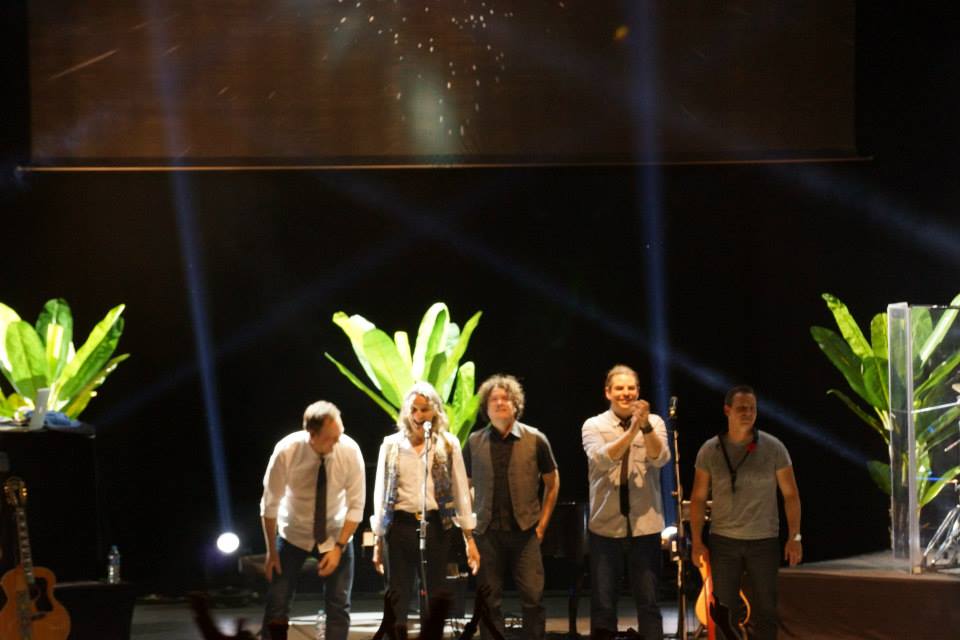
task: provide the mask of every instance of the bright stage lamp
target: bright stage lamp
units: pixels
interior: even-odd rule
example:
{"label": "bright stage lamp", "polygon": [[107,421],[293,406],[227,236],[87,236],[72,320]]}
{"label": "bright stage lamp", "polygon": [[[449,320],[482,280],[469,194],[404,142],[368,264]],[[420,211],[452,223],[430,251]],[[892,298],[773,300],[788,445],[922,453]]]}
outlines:
{"label": "bright stage lamp", "polygon": [[235,534],[231,532],[225,532],[218,537],[216,544],[219,551],[224,554],[232,554],[239,548],[240,542],[239,537]]}

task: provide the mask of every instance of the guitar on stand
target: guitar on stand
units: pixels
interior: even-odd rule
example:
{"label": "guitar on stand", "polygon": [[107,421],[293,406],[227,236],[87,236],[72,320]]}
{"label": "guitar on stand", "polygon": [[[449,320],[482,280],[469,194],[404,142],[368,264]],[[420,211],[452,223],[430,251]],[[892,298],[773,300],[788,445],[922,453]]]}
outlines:
{"label": "guitar on stand", "polygon": [[70,630],[70,619],[65,609],[55,598],[53,594],[56,578],[49,569],[33,566],[25,511],[27,488],[23,480],[17,477],[10,477],[4,484],[3,490],[7,502],[15,513],[20,563],[4,575],[0,581],[0,585],[6,597],[6,603],[0,611],[0,637],[4,640],[66,640]]}

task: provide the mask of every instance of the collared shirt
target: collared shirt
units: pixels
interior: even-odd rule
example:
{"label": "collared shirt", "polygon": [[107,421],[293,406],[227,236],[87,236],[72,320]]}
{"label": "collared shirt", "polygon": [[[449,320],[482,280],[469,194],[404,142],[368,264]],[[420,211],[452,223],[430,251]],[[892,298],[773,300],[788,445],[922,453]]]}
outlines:
{"label": "collared shirt", "polygon": [[[424,483],[424,458],[426,447],[418,454],[405,434],[397,432],[383,439],[379,452],[373,499],[374,512],[370,519],[371,528],[375,535],[382,536],[385,532],[382,522],[384,501],[386,458],[388,449],[393,445],[398,445],[397,499],[395,510],[416,513],[422,511],[422,498]],[[452,460],[451,471],[451,486],[456,514],[454,521],[461,529],[470,530],[475,529],[476,519],[472,509],[472,502],[458,438],[447,432],[439,433],[450,446]],[[431,448],[427,462],[426,511],[438,509],[434,493],[434,485],[431,470],[435,450]],[[446,446],[438,439],[438,446]]]}
{"label": "collared shirt", "polygon": [[[505,437],[492,425],[488,425],[491,463],[493,471],[493,494],[491,520],[488,529],[507,531],[519,529],[514,513],[509,484],[509,468],[512,456],[514,443],[522,437],[516,419]],[[556,463],[549,445],[545,437],[537,438],[536,453],[537,466],[541,476],[553,472],[556,468]],[[472,466],[471,451],[468,446],[464,452],[464,459],[467,475],[472,478]]]}
{"label": "collared shirt", "polygon": [[[285,436],[276,446],[270,458],[263,481],[264,489],[260,505],[261,517],[276,518],[278,522],[278,534],[293,545],[310,551],[317,544],[317,551],[323,553],[333,547],[346,521],[358,522],[362,521],[365,502],[365,471],[361,451],[356,442],[346,434],[342,434],[330,453],[322,456],[314,451],[309,442],[310,434],[305,429]],[[326,529],[328,536],[324,541],[316,541],[313,536],[317,476],[321,459],[324,458],[327,481],[326,514]]]}
{"label": "collared shirt", "polygon": [[[590,500],[589,530],[601,536],[620,538],[627,536],[626,518],[621,514],[619,496],[621,460],[613,461],[608,452],[613,442],[625,433],[612,409],[586,420],[582,428],[582,444],[587,457]],[[660,469],[671,460],[665,423],[658,415],[650,414],[649,423],[662,444],[661,453],[653,460],[647,456],[643,433],[639,431],[627,451],[631,533],[635,536],[659,533],[664,529],[663,508],[659,476]]]}

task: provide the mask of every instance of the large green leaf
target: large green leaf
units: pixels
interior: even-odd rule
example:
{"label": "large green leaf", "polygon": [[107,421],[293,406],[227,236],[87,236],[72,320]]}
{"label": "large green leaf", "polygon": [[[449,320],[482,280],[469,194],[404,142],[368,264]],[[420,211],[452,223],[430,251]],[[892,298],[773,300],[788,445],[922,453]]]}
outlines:
{"label": "large green leaf", "polygon": [[870,476],[878,487],[887,495],[891,495],[891,472],[889,464],[878,461],[869,461],[867,464],[868,471]]}
{"label": "large green leaf", "polygon": [[110,310],[100,322],[96,325],[74,357],[63,370],[57,396],[60,400],[68,400],[91,381],[110,359],[123,332],[124,321],[121,315],[125,306],[121,304]]}
{"label": "large green leaf", "polygon": [[[437,389],[439,394],[442,386],[439,376],[445,367],[446,358],[446,354],[442,352],[438,352],[434,356],[423,378]],[[448,399],[441,393],[441,399],[445,401]]]}
{"label": "large green leaf", "polygon": [[15,390],[24,398],[35,399],[37,389],[49,386],[48,371],[43,343],[33,326],[21,319],[8,324],[5,342],[6,351],[10,361],[12,381]]}
{"label": "large green leaf", "polygon": [[889,408],[888,375],[888,363],[886,358],[871,356],[864,359],[862,364],[864,387],[870,404],[875,408]]}
{"label": "large green leaf", "polygon": [[480,395],[475,395],[471,397],[459,408],[451,419],[451,432],[459,439],[461,446],[465,445],[469,436],[472,427],[476,421],[480,399]]}
{"label": "large green leaf", "polygon": [[81,412],[85,409],[89,402],[96,394],[96,389],[100,387],[108,376],[115,370],[120,363],[129,358],[129,354],[122,354],[113,358],[81,389],[70,398],[66,406],[61,409],[63,413],[72,418],[77,418]]}
{"label": "large green leaf", "polygon": [[923,345],[931,335],[933,330],[933,323],[929,309],[922,307],[910,307],[910,325],[912,336],[912,347],[915,360],[917,364],[921,363],[919,356]]}
{"label": "large green leaf", "polygon": [[342,374],[360,390],[373,400],[376,404],[388,414],[394,422],[398,419],[398,410],[378,394],[365,384],[351,371],[328,353],[324,353],[325,357],[335,365]]}
{"label": "large green leaf", "polygon": [[438,380],[441,381],[443,388],[438,390],[443,398],[448,398],[454,383],[454,374],[460,366],[459,362],[466,350],[473,333],[478,325],[482,312],[478,311],[468,320],[458,338],[447,354],[447,358],[443,369],[438,376]]}
{"label": "large green leaf", "polygon": [[0,403],[0,415],[8,417],[13,417],[18,409],[30,407],[29,406],[26,401],[17,393],[12,393],[6,397],[2,403]]}
{"label": "large green leaf", "polygon": [[937,390],[960,364],[960,350],[958,350],[932,370],[926,380],[914,389],[914,401],[920,405],[916,408],[922,408],[925,404],[927,394]]}
{"label": "large green leaf", "polygon": [[363,337],[363,348],[376,377],[384,397],[394,406],[400,408],[403,396],[409,388],[413,386],[414,381],[406,364],[400,356],[395,344],[388,334],[379,329],[373,329],[366,332]]}
{"label": "large green leaf", "polygon": [[867,413],[858,405],[849,398],[846,394],[836,389],[830,389],[826,394],[835,396],[840,400],[856,415],[863,421],[883,436],[885,440],[888,440],[889,436],[881,421]]}
{"label": "large green leaf", "polygon": [[474,394],[475,380],[475,364],[471,361],[461,364],[456,377],[456,384],[452,401],[452,405],[459,411]]}
{"label": "large green leaf", "polygon": [[874,356],[880,358],[888,359],[887,322],[887,313],[880,313],[875,315],[871,322],[870,328],[871,334],[871,344]]}
{"label": "large green leaf", "polygon": [[873,352],[871,346],[867,341],[858,325],[844,303],[829,293],[824,293],[822,296],[833,315],[843,337],[849,345],[854,354],[861,359],[870,356]]}
{"label": "large green leaf", "polygon": [[938,480],[925,489],[919,500],[921,507],[924,506],[937,497],[937,496],[947,484],[953,481],[960,473],[960,464],[941,474]]}
{"label": "large green leaf", "polygon": [[349,316],[340,310],[333,315],[333,322],[342,329],[349,339],[355,354],[364,372],[376,386],[378,383],[364,350],[363,343],[363,337],[366,332],[375,328],[374,324],[362,316],[358,315]]}
{"label": "large green leaf", "polygon": [[414,346],[412,375],[416,380],[424,379],[427,369],[436,354],[444,344],[444,338],[449,322],[449,313],[445,303],[437,302],[432,305],[424,315],[418,330],[417,338]]}
{"label": "large green leaf", "polygon": [[[9,374],[11,367],[9,360],[6,354],[5,341],[5,337],[7,328],[10,323],[21,319],[19,315],[12,309],[4,304],[0,303],[0,367],[5,373]],[[12,383],[12,379],[7,375],[9,381]]]}
{"label": "large green leaf", "polygon": [[404,331],[396,331],[394,334],[394,340],[398,352],[408,369],[412,371],[412,356],[408,334]]}
{"label": "large green leaf", "polygon": [[36,328],[38,334],[44,342],[50,382],[55,385],[66,364],[72,339],[73,325],[72,313],[69,306],[65,300],[60,298],[47,301],[37,319]]}
{"label": "large green leaf", "polygon": [[960,416],[960,406],[954,406],[937,415],[929,424],[917,430],[916,436],[918,453],[923,454],[930,452],[933,448],[950,439],[956,438],[956,431],[957,421]]}
{"label": "large green leaf", "polygon": [[935,328],[931,331],[929,336],[920,348],[919,352],[919,356],[921,363],[925,363],[930,357],[945,337],[956,318],[958,311],[957,307],[960,307],[960,294],[957,294],[949,304],[951,308],[945,311],[939,319]]}
{"label": "large green leaf", "polygon": [[843,375],[852,389],[867,402],[874,406],[864,387],[861,359],[856,356],[847,342],[842,339],[833,330],[817,326],[811,328],[811,335],[828,358]]}

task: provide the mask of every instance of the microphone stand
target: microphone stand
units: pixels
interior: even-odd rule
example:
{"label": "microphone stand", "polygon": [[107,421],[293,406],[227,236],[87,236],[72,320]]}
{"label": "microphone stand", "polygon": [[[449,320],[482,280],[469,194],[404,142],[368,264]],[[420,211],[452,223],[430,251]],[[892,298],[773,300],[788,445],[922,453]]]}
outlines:
{"label": "microphone stand", "polygon": [[427,580],[427,556],[426,552],[427,522],[427,484],[429,469],[429,457],[431,446],[431,432],[432,424],[427,420],[424,424],[424,434],[423,481],[419,527],[419,549],[420,561],[419,565],[420,591],[421,629],[424,621],[429,617],[429,611]]}
{"label": "microphone stand", "polygon": [[669,403],[668,418],[673,436],[675,487],[673,494],[676,500],[677,526],[676,536],[672,544],[671,550],[677,565],[676,583],[678,608],[676,637],[680,640],[687,640],[687,600],[684,576],[685,571],[686,537],[684,528],[683,505],[683,488],[680,477],[680,470],[679,439],[677,427],[677,396],[672,396]]}

